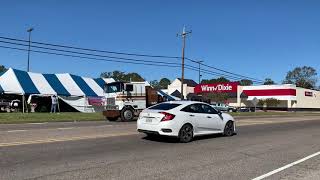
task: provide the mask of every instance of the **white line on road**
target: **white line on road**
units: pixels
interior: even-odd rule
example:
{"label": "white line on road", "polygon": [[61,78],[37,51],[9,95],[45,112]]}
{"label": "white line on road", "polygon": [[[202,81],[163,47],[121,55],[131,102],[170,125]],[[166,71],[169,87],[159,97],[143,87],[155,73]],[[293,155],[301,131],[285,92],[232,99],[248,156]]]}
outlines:
{"label": "white line on road", "polygon": [[289,168],[293,166],[303,162],[316,156],[320,155],[320,151],[318,152],[317,152],[306,157],[291,163],[279,168],[265,174],[260,176],[253,179],[251,180],[261,180],[270,176],[277,173]]}
{"label": "white line on road", "polygon": [[67,127],[65,128],[58,128],[56,129],[63,130],[67,130],[75,128],[73,127]]}
{"label": "white line on road", "polygon": [[36,125],[47,124],[49,122],[45,122],[41,123],[26,123],[29,124]]}
{"label": "white line on road", "polygon": [[23,132],[28,130],[11,130],[6,132],[9,132],[7,133],[18,132]]}

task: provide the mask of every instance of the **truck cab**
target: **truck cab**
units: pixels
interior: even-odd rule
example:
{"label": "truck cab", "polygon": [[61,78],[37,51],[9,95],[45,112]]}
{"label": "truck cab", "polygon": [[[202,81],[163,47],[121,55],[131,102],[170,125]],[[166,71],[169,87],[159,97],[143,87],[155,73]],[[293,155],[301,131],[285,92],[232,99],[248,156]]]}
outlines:
{"label": "truck cab", "polygon": [[104,90],[104,95],[106,99],[105,102],[105,110],[103,113],[105,117],[109,120],[114,121],[119,118],[123,121],[131,121],[134,117],[138,116],[140,112],[144,109],[149,106],[157,103],[158,101],[157,91],[150,87],[149,83],[145,82],[113,82],[105,85]]}

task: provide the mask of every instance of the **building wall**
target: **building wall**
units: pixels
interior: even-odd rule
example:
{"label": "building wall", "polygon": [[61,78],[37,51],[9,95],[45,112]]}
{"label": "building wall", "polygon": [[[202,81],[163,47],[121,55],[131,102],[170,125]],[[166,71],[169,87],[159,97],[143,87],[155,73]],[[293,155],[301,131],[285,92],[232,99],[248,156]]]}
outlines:
{"label": "building wall", "polygon": [[[311,90],[297,87],[297,97],[296,108],[320,108],[320,91]],[[312,92],[312,96],[306,96],[305,94],[306,90],[308,92]]]}
{"label": "building wall", "polygon": [[[272,85],[268,86],[264,85],[265,86],[238,86],[237,102],[229,103],[229,105],[237,107],[245,107],[252,106],[252,103],[247,99],[251,99],[254,97],[244,98],[240,98],[240,96],[243,91],[243,90],[250,89],[281,89],[292,88],[296,90],[296,96],[266,96],[264,97],[262,96],[256,98],[260,99],[273,98],[281,100],[279,105],[277,105],[277,108],[291,108],[296,109],[294,108],[300,109],[319,108],[320,110],[320,91],[306,89],[304,88],[295,87],[295,85]],[[311,92],[313,96],[307,96],[306,97],[305,92]]]}
{"label": "building wall", "polygon": [[[181,92],[181,81],[177,79],[176,79],[169,85],[168,86],[168,94],[170,94],[177,90],[180,92]],[[194,93],[194,87],[188,87],[187,84],[184,84],[183,87],[183,94],[185,98],[189,93]]]}

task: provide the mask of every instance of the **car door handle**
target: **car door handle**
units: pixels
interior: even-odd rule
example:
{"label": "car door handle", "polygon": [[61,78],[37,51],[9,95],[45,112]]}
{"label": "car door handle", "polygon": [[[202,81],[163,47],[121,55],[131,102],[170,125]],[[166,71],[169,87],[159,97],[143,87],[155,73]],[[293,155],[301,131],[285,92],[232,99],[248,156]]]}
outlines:
{"label": "car door handle", "polygon": [[207,118],[213,118],[211,116],[207,116]]}
{"label": "car door handle", "polygon": [[194,117],[195,116],[191,114],[191,115],[188,116]]}

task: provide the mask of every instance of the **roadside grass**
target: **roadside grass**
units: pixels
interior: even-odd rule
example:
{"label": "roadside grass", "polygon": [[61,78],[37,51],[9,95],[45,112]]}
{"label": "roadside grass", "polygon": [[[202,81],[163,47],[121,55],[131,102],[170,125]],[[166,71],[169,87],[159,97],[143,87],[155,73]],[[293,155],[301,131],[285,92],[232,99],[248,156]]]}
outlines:
{"label": "roadside grass", "polygon": [[268,112],[260,111],[258,112],[233,112],[229,113],[230,115],[235,116],[315,116],[319,115],[320,117],[320,113],[312,112],[278,112],[272,111]]}
{"label": "roadside grass", "polygon": [[[70,112],[65,112],[61,113],[57,113],[53,114],[47,113],[24,113],[26,114],[18,113],[0,113],[0,124],[9,124],[30,123],[53,122],[62,122],[85,121],[101,121],[105,120],[104,116],[100,113],[90,113]],[[231,115],[236,117],[265,116],[320,116],[320,113],[304,112],[274,112],[270,111],[272,112],[234,112],[230,113]]]}
{"label": "roadside grass", "polygon": [[0,124],[9,124],[28,123],[32,123],[51,122],[57,122],[88,121],[100,121],[105,120],[104,116],[100,113],[90,113],[70,112],[65,112],[61,113],[23,113],[0,113]]}

